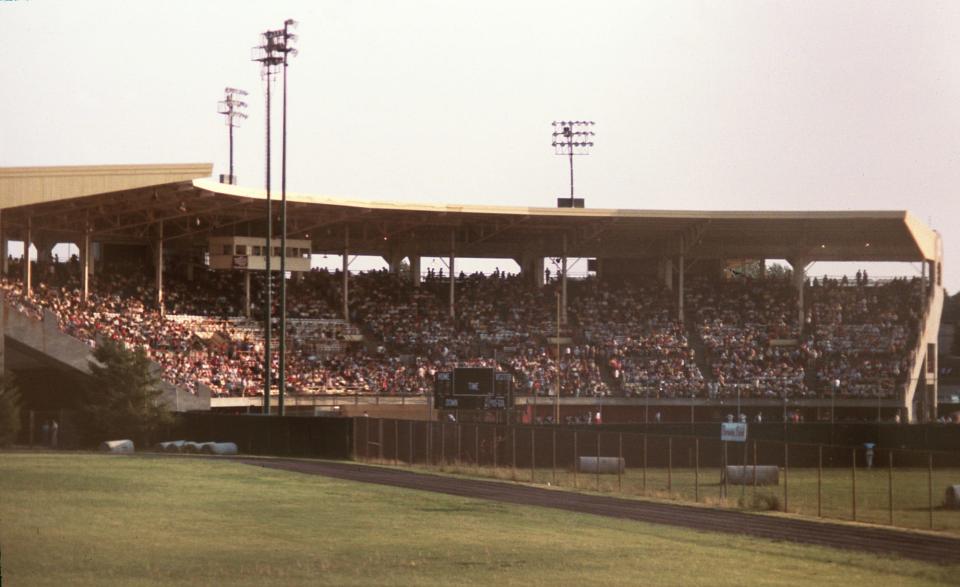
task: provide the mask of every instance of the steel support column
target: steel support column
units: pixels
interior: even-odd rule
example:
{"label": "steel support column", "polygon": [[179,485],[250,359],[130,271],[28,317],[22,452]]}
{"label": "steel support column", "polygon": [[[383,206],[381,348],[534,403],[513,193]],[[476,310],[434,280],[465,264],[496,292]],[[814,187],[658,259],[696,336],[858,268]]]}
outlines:
{"label": "steel support column", "polygon": [[347,226],[344,233],[344,244],[342,260],[342,298],[343,306],[342,311],[344,320],[348,323],[350,322],[349,307],[349,281],[348,277],[349,273],[349,227]]}
{"label": "steel support column", "polygon": [[156,299],[158,310],[161,316],[165,314],[163,299],[163,234],[164,224],[161,219],[157,224],[157,237],[155,243],[155,251],[156,257],[155,261]]}
{"label": "steel support column", "polygon": [[32,218],[28,216],[27,223],[26,236],[23,245],[23,292],[26,297],[32,294],[32,269],[30,261],[30,248],[32,241]]}
{"label": "steel support column", "polygon": [[[561,280],[562,314],[562,322],[565,326],[568,322],[567,313],[568,304],[567,299],[567,236],[564,232],[562,243],[562,251]],[[571,168],[571,179],[572,177],[572,166]]]}
{"label": "steel support column", "polygon": [[808,263],[807,259],[801,257],[788,259],[793,271],[793,284],[797,291],[797,304],[798,326],[802,334],[805,322],[804,309],[805,305],[804,296],[804,287],[806,279],[806,271]]}
{"label": "steel support column", "polygon": [[251,271],[244,271],[244,313],[245,317],[250,318],[251,312]]}
{"label": "steel support column", "polygon": [[421,257],[418,255],[409,255],[408,257],[410,264],[410,275],[411,281],[414,287],[420,287],[422,281],[421,270]]}
{"label": "steel support column", "polygon": [[82,298],[84,303],[88,303],[89,295],[90,269],[91,261],[91,235],[89,229],[85,229],[83,236],[81,268],[82,278]]}
{"label": "steel support column", "polygon": [[678,264],[677,270],[678,274],[678,321],[682,326],[684,323],[684,299],[685,277],[685,250],[684,239],[681,235],[680,242]]}
{"label": "steel support column", "polygon": [[455,318],[455,257],[456,235],[455,230],[451,230],[451,249],[449,261],[449,312],[451,319]]}

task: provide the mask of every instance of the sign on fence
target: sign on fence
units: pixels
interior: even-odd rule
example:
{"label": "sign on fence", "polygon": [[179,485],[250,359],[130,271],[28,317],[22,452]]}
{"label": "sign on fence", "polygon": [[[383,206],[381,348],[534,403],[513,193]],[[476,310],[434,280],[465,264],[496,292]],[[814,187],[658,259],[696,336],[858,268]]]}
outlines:
{"label": "sign on fence", "polygon": [[747,423],[737,422],[739,423],[721,423],[721,441],[740,442],[746,442],[747,438]]}

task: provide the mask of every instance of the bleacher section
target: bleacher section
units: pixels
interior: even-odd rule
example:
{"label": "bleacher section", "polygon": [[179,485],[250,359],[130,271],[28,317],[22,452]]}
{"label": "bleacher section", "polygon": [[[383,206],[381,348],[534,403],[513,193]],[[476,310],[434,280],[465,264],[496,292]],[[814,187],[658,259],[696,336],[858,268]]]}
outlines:
{"label": "bleacher section", "polygon": [[[775,279],[690,280],[685,299],[686,325],[678,321],[675,293],[652,283],[601,283],[592,278],[570,284],[569,319],[561,334],[569,341],[556,356],[556,282],[538,288],[514,275],[461,275],[456,282],[456,318],[451,317],[447,303],[449,281],[429,278],[419,287],[383,270],[350,276],[350,323],[337,316],[340,275],[316,270],[291,280],[288,289],[288,389],[294,394],[430,394],[435,372],[456,365],[489,365],[512,373],[519,394],[554,395],[559,377],[560,393],[564,397],[751,398],[781,399],[835,396],[858,399],[902,397],[911,369],[925,301],[920,280],[810,280],[805,291],[805,324],[797,324],[797,292],[787,280]],[[232,272],[197,271],[192,280],[166,276],[165,313],[158,310],[149,276],[133,267],[116,267],[96,273],[88,303],[83,304],[78,280],[60,272],[34,286],[33,295],[24,298],[17,278],[1,281],[9,303],[23,315],[38,321],[48,309],[61,331],[91,346],[104,337],[145,348],[169,382],[195,391],[202,384],[220,396],[260,395],[263,381],[262,279],[253,279],[251,318],[244,317],[242,277]],[[276,369],[278,338],[272,344]]]}

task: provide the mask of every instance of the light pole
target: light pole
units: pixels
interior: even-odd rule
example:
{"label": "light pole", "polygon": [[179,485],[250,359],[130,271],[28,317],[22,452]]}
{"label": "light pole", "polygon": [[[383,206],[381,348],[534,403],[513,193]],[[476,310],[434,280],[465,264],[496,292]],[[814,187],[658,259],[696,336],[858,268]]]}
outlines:
{"label": "light pole", "polygon": [[835,404],[836,396],[839,391],[841,384],[840,380],[837,377],[832,383],[831,406],[831,444],[835,443]]}
{"label": "light pole", "polygon": [[286,248],[287,226],[286,200],[287,122],[287,77],[288,57],[296,54],[296,50],[291,45],[297,36],[289,32],[290,28],[295,28],[297,23],[292,19],[287,19],[284,23],[282,42],[280,50],[283,56],[283,93],[282,138],[281,200],[281,232],[280,303],[279,374],[279,392],[278,415],[283,416],[285,409],[285,388],[286,374],[285,370],[286,338]]}
{"label": "light pole", "polygon": [[589,149],[594,146],[593,138],[595,134],[591,129],[596,124],[592,121],[553,121],[552,144],[556,155],[566,156],[569,160],[570,194],[568,201],[558,197],[558,207],[575,207],[573,161],[574,155],[589,155]]}
{"label": "light pole", "polygon": [[740,387],[741,386],[737,385],[737,422],[741,421],[740,420]]}
{"label": "light pole", "polygon": [[561,300],[559,292],[555,292],[557,301],[557,322],[556,341],[557,357],[556,361],[557,369],[557,387],[554,401],[555,407],[554,411],[555,425],[560,425],[560,402],[561,382],[560,359],[560,346],[561,324]]}
{"label": "light pole", "polygon": [[262,413],[267,416],[270,412],[270,397],[272,362],[271,344],[272,328],[271,324],[272,298],[272,279],[271,270],[272,242],[271,162],[271,83],[278,66],[282,64],[284,59],[283,55],[279,50],[280,39],[284,33],[281,29],[262,33],[262,45],[254,47],[252,53],[252,60],[261,63],[261,76],[266,82],[266,159],[265,184],[267,208],[266,229],[265,271],[266,278],[264,319],[265,338],[264,355],[264,395]]}
{"label": "light pole", "polygon": [[246,108],[248,104],[237,98],[248,95],[246,91],[228,87],[224,90],[226,98],[218,103],[218,113],[225,116],[226,124],[228,127],[229,149],[229,174],[224,182],[221,175],[221,183],[236,184],[236,177],[234,173],[234,150],[233,129],[239,126],[239,121],[248,117],[241,110]]}
{"label": "light pole", "polygon": [[645,394],[645,401],[644,408],[645,418],[644,423],[647,424],[649,423],[649,389],[650,389],[648,385],[644,386]]}

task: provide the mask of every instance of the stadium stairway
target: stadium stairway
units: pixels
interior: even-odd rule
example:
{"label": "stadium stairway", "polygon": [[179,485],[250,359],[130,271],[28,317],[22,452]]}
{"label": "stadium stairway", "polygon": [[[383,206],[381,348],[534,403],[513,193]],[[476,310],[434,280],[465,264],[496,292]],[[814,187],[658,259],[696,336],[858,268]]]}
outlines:
{"label": "stadium stairway", "polygon": [[[2,326],[5,334],[4,343],[14,345],[36,357],[38,361],[59,367],[73,370],[89,376],[91,372],[89,366],[90,361],[94,361],[91,347],[79,340],[60,331],[56,316],[49,310],[44,310],[43,318],[38,320],[26,315],[0,297],[2,304]],[[200,391],[196,394],[160,379],[160,387],[163,393],[163,399],[172,411],[210,410],[210,390],[204,386],[200,386]],[[159,377],[161,368],[158,364],[152,363],[153,373]]]}
{"label": "stadium stairway", "polygon": [[695,324],[691,321],[687,321],[685,325],[686,334],[690,345],[694,352],[694,358],[697,365],[706,382],[713,382],[715,379],[711,366],[707,358],[707,353],[705,345]]}
{"label": "stadium stairway", "polygon": [[[944,288],[935,285],[930,291],[926,300],[920,335],[912,352],[912,363],[905,393],[905,402],[908,414],[907,421],[928,421],[936,419],[936,407],[938,387],[937,382],[938,373],[937,360],[938,335],[944,302]],[[914,413],[918,406],[923,413]]]}

